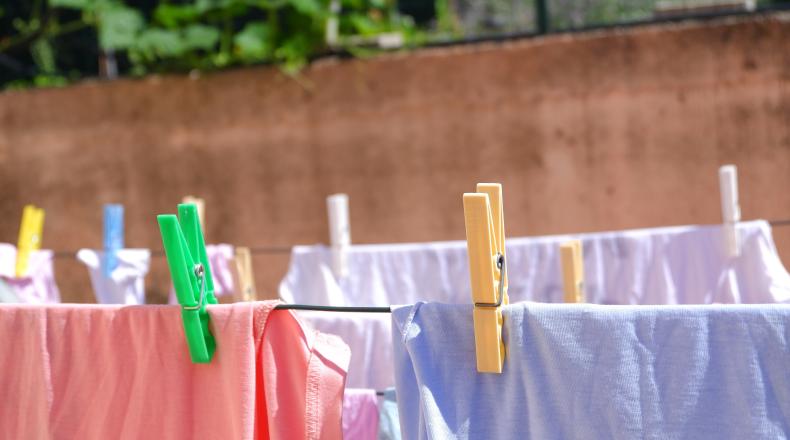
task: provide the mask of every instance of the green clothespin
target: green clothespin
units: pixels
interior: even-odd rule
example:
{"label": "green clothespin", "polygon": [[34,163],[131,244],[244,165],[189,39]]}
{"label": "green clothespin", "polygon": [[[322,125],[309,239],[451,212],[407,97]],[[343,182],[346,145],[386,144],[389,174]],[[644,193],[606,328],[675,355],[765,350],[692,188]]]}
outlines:
{"label": "green clothespin", "polygon": [[192,204],[179,204],[177,217],[171,214],[160,215],[157,217],[168,263],[179,304],[182,308],[182,317],[186,338],[193,363],[210,363],[217,345],[209,329],[210,317],[206,309],[206,304],[216,304],[213,281],[205,247],[204,239],[200,226],[196,205]]}

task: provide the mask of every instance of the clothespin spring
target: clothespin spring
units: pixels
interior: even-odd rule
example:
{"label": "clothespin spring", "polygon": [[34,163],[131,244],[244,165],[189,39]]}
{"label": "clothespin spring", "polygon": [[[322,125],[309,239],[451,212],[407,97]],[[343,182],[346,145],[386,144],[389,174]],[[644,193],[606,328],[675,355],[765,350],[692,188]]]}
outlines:
{"label": "clothespin spring", "polygon": [[505,257],[500,253],[496,253],[496,264],[497,268],[501,271],[501,276],[499,284],[497,302],[495,303],[480,303],[476,302],[473,304],[477,307],[496,308],[500,307],[503,301],[504,297],[504,287],[506,283],[506,270]]}
{"label": "clothespin spring", "polygon": [[198,280],[200,284],[200,292],[199,303],[194,306],[181,305],[183,310],[191,311],[200,310],[203,306],[205,294],[205,269],[201,263],[196,263],[193,268],[194,273]]}

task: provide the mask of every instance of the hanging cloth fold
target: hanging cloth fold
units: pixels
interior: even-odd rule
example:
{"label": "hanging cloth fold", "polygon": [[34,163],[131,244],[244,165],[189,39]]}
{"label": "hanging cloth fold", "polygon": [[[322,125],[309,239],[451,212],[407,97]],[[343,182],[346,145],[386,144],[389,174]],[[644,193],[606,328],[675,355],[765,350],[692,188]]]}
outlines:
{"label": "hanging cloth fold", "polygon": [[211,306],[209,310],[218,351],[210,364],[192,364],[185,342],[179,306],[137,306],[77,305],[39,306],[0,305],[0,339],[6,342],[0,354],[0,394],[10,405],[0,405],[0,438],[18,439],[131,438],[250,439],[287,439],[336,440],[342,437],[341,417],[344,382],[349,357],[348,348],[339,338],[316,332],[303,325],[290,311],[273,310],[278,301]]}
{"label": "hanging cloth fold", "polygon": [[476,368],[472,305],[422,303],[393,310],[396,386],[403,438],[409,440],[436,438],[473,439],[516,439],[662,438],[729,439],[785,438],[790,424],[790,305],[632,306],[519,303],[502,308],[507,355],[502,374],[480,374]]}
{"label": "hanging cloth fold", "polygon": [[54,253],[50,250],[35,250],[30,252],[26,274],[20,278],[15,275],[17,248],[13,244],[0,243],[0,277],[13,292],[20,302],[33,304],[54,303],[60,303],[60,293],[54,277],[53,261]]}
{"label": "hanging cloth fold", "polygon": [[116,251],[115,268],[111,273],[109,277],[105,276],[104,266],[106,262],[103,257],[105,252],[88,249],[82,249],[77,252],[77,259],[87,266],[91,282],[98,304],[116,304],[137,305],[145,303],[145,293],[144,280],[150,266],[150,251],[146,249],[122,249]]}

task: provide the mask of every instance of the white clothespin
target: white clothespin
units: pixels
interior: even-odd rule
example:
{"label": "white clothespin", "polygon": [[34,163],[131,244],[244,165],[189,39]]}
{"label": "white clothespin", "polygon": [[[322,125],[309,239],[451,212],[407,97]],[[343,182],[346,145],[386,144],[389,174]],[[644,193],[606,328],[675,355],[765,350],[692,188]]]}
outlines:
{"label": "white clothespin", "polygon": [[564,302],[569,303],[580,303],[585,302],[583,288],[583,280],[584,276],[583,263],[582,244],[580,240],[572,240],[560,245],[560,256],[563,276],[564,296]]}
{"label": "white clothespin", "polygon": [[474,323],[477,372],[502,373],[505,354],[505,349],[502,337],[503,319],[500,306],[508,304],[505,250],[505,240],[502,195],[502,188],[500,184],[482,183],[477,185],[477,193],[464,193],[463,201],[472,296],[474,307]]}
{"label": "white clothespin", "polygon": [[737,169],[735,165],[726,165],[719,168],[719,178],[723,227],[727,256],[735,257],[739,255],[739,239],[737,229],[737,224],[741,219],[741,212],[739,202],[737,176]]}
{"label": "white clothespin", "polygon": [[349,215],[349,199],[347,194],[335,194],[327,197],[327,205],[329,221],[329,231],[332,261],[332,270],[337,278],[345,277],[348,273],[348,258],[347,254],[351,244],[351,237]]}

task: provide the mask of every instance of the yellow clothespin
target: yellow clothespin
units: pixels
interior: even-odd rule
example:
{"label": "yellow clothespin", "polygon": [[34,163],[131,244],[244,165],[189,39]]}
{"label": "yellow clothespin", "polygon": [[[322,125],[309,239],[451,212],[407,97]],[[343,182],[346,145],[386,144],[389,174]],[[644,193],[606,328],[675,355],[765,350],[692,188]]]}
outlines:
{"label": "yellow clothespin", "polygon": [[246,247],[236,247],[234,259],[237,271],[239,284],[239,293],[240,291],[242,301],[254,301],[257,297],[252,266],[251,255],[250,249]]}
{"label": "yellow clothespin", "polygon": [[505,355],[502,333],[503,319],[500,306],[508,304],[505,250],[505,241],[502,190],[501,184],[479,183],[476,193],[464,193],[463,198],[472,298],[474,305],[474,324],[477,368],[477,372],[501,373]]}
{"label": "yellow clothespin", "polygon": [[563,276],[564,294],[564,302],[569,303],[580,303],[585,302],[583,287],[583,277],[584,279],[582,248],[582,244],[580,240],[572,240],[568,242],[560,245],[560,256]]}
{"label": "yellow clothespin", "polygon": [[205,232],[205,204],[204,199],[196,197],[191,195],[188,195],[182,198],[182,204],[193,204],[196,206],[200,224],[201,230]]}
{"label": "yellow clothespin", "polygon": [[30,255],[33,251],[40,249],[42,239],[44,218],[45,214],[43,209],[35,207],[34,205],[27,205],[24,207],[17,248],[17,255],[15,271],[17,277],[21,277],[27,274]]}

